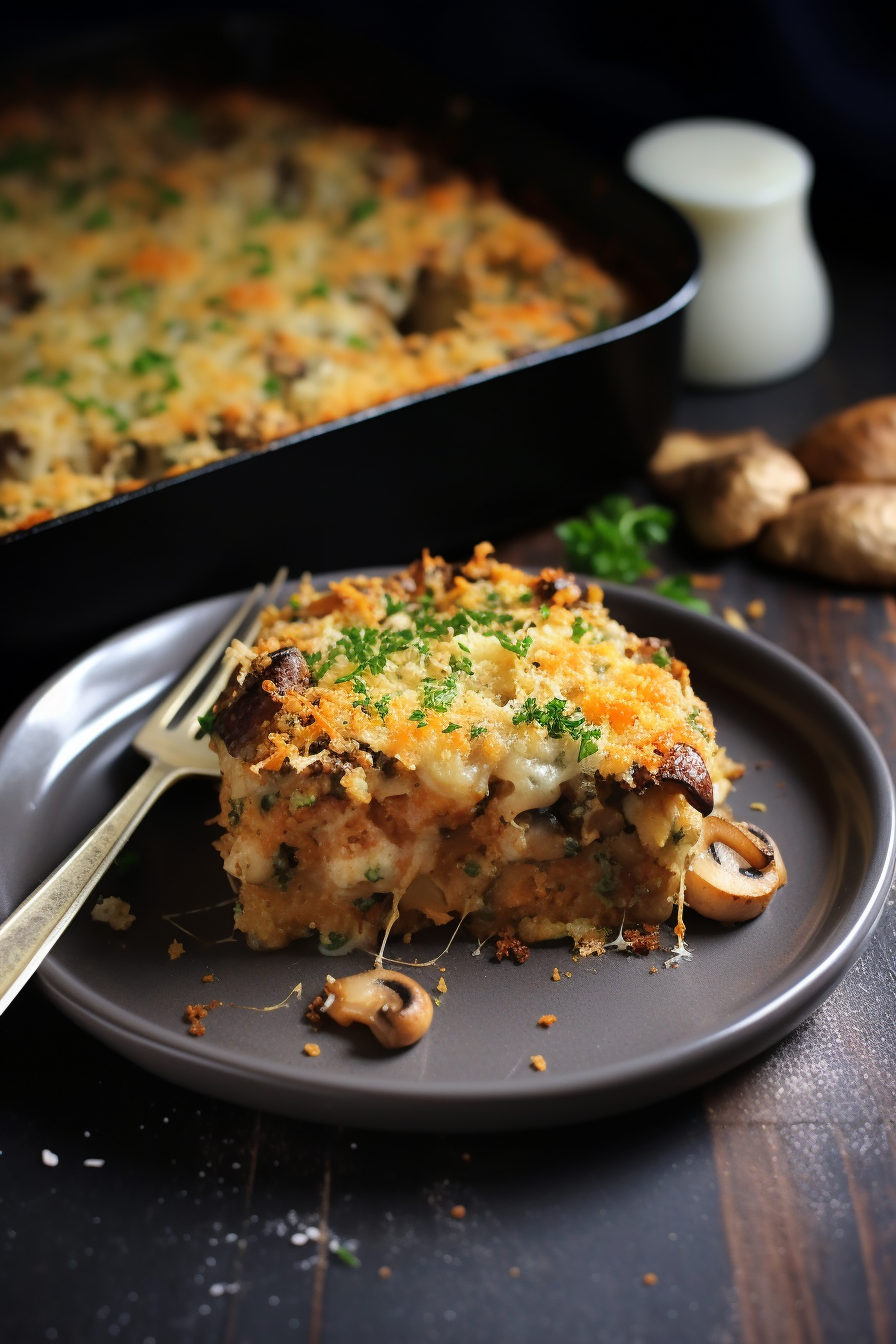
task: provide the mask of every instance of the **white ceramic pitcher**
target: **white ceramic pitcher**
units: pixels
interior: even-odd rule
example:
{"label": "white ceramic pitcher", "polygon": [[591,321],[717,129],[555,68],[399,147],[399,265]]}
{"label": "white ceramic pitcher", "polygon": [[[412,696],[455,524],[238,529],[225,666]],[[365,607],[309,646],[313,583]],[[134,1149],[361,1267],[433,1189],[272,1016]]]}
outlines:
{"label": "white ceramic pitcher", "polygon": [[636,138],[626,154],[626,168],[633,180],[680,209],[699,235],[703,259],[702,286],[686,312],[684,373],[689,381],[703,385],[742,386],[776,380],[798,372],[819,357],[829,339],[832,309],[828,280],[811,233],[808,216],[808,198],[814,176],[814,163],[807,149],[792,137],[756,123],[724,119],[689,119],[662,125]]}

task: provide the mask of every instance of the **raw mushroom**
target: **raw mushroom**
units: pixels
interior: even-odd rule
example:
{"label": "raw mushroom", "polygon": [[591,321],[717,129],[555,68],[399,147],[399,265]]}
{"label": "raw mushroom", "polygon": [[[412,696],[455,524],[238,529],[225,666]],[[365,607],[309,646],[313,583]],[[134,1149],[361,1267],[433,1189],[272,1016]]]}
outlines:
{"label": "raw mushroom", "polygon": [[[699,435],[669,435],[651,461],[650,472],[656,487],[677,501],[683,518],[695,540],[711,549],[730,549],[754,540],[765,524],[786,514],[794,498],[809,490],[810,480],[798,460],[757,431],[750,431],[741,436],[705,440],[702,456],[695,456]],[[685,440],[674,453],[668,440]]]}
{"label": "raw mushroom", "polygon": [[803,570],[840,583],[889,587],[896,583],[896,485],[876,484],[838,484],[819,488],[795,502],[790,512],[770,525],[759,542],[759,554],[773,563]]}
{"label": "raw mushroom", "polygon": [[839,482],[872,483],[896,483],[896,397],[890,396],[867,401],[830,416],[814,426],[793,447],[794,454],[806,469],[815,485]]}
{"label": "raw mushroom", "polygon": [[787,883],[786,867],[774,842],[760,827],[748,824],[737,824],[714,814],[704,822],[702,835],[686,874],[685,887],[687,902],[694,909],[708,918],[727,923],[743,922],[756,917],[766,909],[777,889]]}
{"label": "raw mushroom", "polygon": [[368,1026],[380,1043],[390,1049],[412,1045],[425,1034],[432,1022],[433,1004],[429,995],[415,980],[402,973],[375,968],[369,971],[335,980],[328,987],[328,996],[321,1010],[339,1025],[347,1026],[355,1022]]}

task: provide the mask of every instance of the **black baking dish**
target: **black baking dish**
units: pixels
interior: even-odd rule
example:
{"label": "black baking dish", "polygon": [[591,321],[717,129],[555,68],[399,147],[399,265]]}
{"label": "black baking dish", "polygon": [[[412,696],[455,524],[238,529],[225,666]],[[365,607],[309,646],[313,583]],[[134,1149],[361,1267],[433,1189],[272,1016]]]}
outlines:
{"label": "black baking dish", "polygon": [[[489,176],[506,196],[534,213],[555,219],[577,246],[585,246],[638,295],[639,314],[618,327],[297,434],[263,450],[235,457],[25,530],[0,540],[3,628],[8,646],[43,642],[42,676],[114,629],[168,608],[265,577],[284,562],[294,572],[407,560],[424,545],[456,557],[481,538],[497,539],[578,510],[604,491],[609,480],[640,465],[654,448],[668,419],[678,372],[684,308],[697,289],[699,256],[693,234],[677,213],[621,177],[597,167],[569,148],[458,95],[455,89],[387,58],[372,60],[366,44],[311,40],[304,19],[300,42],[290,38],[290,20],[264,17],[203,19],[200,26],[107,32],[28,61],[30,87],[145,79],[148,73],[179,84],[248,83],[275,93],[324,98],[342,115],[403,127],[435,143],[442,154],[476,177]],[[22,82],[22,68],[7,73],[7,99]],[[51,649],[44,642],[48,623],[55,633]]]}

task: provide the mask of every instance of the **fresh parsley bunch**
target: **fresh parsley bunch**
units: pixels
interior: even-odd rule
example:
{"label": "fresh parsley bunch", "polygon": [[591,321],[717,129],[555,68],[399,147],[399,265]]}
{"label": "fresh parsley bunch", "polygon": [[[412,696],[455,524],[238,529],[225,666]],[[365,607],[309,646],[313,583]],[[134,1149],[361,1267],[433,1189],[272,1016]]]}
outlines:
{"label": "fresh parsley bunch", "polygon": [[568,562],[572,568],[590,572],[605,580],[633,583],[653,567],[645,548],[667,541],[676,516],[671,510],[655,505],[636,507],[632,499],[625,495],[609,495],[589,509],[584,517],[569,520],[557,526],[557,533],[567,548]]}
{"label": "fresh parsley bunch", "polygon": [[[637,507],[628,495],[609,495],[589,509],[584,517],[569,520],[556,527],[557,534],[565,544],[569,568],[590,572],[603,579],[632,584],[653,568],[647,553],[648,546],[664,543],[668,540],[675,518],[673,511],[656,505]],[[687,573],[662,578],[655,586],[655,591],[660,595],[703,614],[712,614],[710,603],[692,594],[691,578]]]}

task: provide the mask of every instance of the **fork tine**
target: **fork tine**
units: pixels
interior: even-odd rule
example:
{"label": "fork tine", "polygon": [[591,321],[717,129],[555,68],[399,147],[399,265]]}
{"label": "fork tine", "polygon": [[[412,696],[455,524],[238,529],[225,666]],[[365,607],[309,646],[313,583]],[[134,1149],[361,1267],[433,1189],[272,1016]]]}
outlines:
{"label": "fork tine", "polygon": [[258,603],[264,591],[263,585],[259,583],[253,589],[233,617],[213,638],[202,653],[169,694],[157,713],[157,721],[160,726],[167,726],[181,708],[185,706],[191,696],[218,662],[248,615]]}
{"label": "fork tine", "polygon": [[159,726],[166,728],[178,717],[183,722],[192,706],[196,709],[195,718],[204,702],[215,700],[227,673],[220,666],[224,653],[234,638],[252,641],[260,625],[260,614],[274,599],[288,576],[288,569],[283,565],[265,589],[258,584],[236,614],[213,641],[169,698],[159,716]]}

